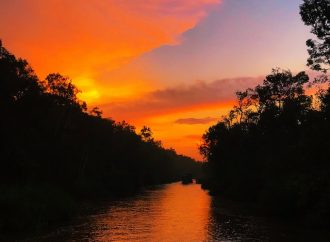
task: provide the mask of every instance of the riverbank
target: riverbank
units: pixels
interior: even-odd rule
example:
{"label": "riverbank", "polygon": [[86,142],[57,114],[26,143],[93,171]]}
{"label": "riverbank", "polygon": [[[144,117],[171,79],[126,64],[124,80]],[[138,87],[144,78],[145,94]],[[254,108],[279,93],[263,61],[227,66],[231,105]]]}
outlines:
{"label": "riverbank", "polygon": [[325,232],[328,230],[329,224],[329,216],[325,216],[326,209],[328,205],[324,203],[325,207],[324,212],[320,211],[322,207],[318,207],[318,211],[314,210],[305,210],[302,206],[300,212],[293,212],[293,206],[298,207],[299,204],[292,204],[292,201],[287,200],[291,198],[290,196],[284,197],[285,195],[281,190],[276,195],[272,190],[260,193],[257,197],[253,195],[249,196],[247,191],[238,195],[236,191],[231,191],[226,189],[222,189],[217,183],[211,182],[206,179],[201,181],[200,180],[202,189],[208,191],[210,195],[216,198],[221,197],[223,203],[230,204],[235,204],[234,208],[238,208],[240,212],[248,211],[248,214],[265,218],[271,221],[276,221],[279,223],[287,223],[289,226],[294,225],[304,229],[316,229]]}

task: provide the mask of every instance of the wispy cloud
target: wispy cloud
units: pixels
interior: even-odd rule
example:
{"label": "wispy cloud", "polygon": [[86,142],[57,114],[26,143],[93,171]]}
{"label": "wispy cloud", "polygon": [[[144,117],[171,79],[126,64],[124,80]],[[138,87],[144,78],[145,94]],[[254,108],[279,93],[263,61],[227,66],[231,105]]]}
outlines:
{"label": "wispy cloud", "polygon": [[191,109],[202,109],[205,107],[212,105],[222,105],[232,103],[235,99],[235,92],[239,90],[243,90],[247,88],[252,87],[261,82],[264,77],[241,77],[243,78],[225,79],[217,80],[212,82],[198,81],[190,85],[185,85],[162,89],[149,92],[144,95],[132,100],[124,101],[116,101],[101,105],[101,107],[106,115],[119,119],[124,119],[128,118],[133,119],[172,113],[175,112],[179,112]]}
{"label": "wispy cloud", "polygon": [[175,120],[175,123],[180,124],[196,125],[197,124],[207,124],[215,121],[219,119],[218,118],[206,117],[204,118],[183,118]]}

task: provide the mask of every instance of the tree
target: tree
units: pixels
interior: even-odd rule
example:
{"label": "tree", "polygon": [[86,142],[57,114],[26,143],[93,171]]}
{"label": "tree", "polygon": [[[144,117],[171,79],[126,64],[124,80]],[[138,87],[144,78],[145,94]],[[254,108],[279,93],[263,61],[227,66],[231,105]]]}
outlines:
{"label": "tree", "polygon": [[143,127],[140,132],[140,136],[141,135],[143,141],[148,142],[152,141],[153,139],[152,134],[153,136],[153,134],[150,128],[146,126],[143,126]]}
{"label": "tree", "polygon": [[103,113],[100,109],[99,107],[94,107],[90,112],[90,114],[99,118],[103,117],[102,116],[102,112]]}
{"label": "tree", "polygon": [[257,203],[260,208],[268,213],[286,216],[291,215],[295,216],[310,211],[317,211],[312,214],[319,216],[320,221],[327,221],[330,210],[330,197],[324,195],[330,192],[329,139],[330,101],[330,92],[323,92],[318,95],[320,99],[320,107],[314,107],[310,96],[306,95],[305,90],[309,85],[313,86],[314,82],[309,82],[309,78],[304,71],[294,75],[289,71],[278,69],[274,69],[271,74],[266,77],[262,84],[242,92],[237,92],[237,103],[225,118],[215,125],[210,127],[203,136],[203,142],[200,147],[200,152],[206,160],[204,185],[213,193],[239,200]]}
{"label": "tree", "polygon": [[153,144],[159,147],[161,147],[161,141],[157,140],[156,141],[153,137],[153,133],[150,127],[144,126],[143,126],[140,132],[140,135],[143,141]]}
{"label": "tree", "polygon": [[263,81],[263,85],[258,85],[255,89],[255,93],[259,103],[259,106],[263,108],[267,108],[275,106],[279,109],[282,109],[285,101],[296,98],[299,96],[304,94],[304,85],[309,81],[309,77],[307,76],[305,72],[300,72],[295,76],[289,71],[277,69],[273,69],[272,73],[266,77],[267,78]]}
{"label": "tree", "polygon": [[0,40],[0,71],[1,75],[0,84],[0,98],[1,104],[11,104],[21,100],[25,98],[25,97],[38,96],[42,91],[38,81],[38,79],[30,65],[23,59],[17,58],[13,55],[6,49],[2,46],[2,42]]}
{"label": "tree", "polygon": [[[307,40],[308,51],[310,56],[308,60],[308,64],[312,69],[326,73],[329,69],[330,63],[330,0],[304,0],[304,3],[300,7],[300,12],[302,19],[305,23],[307,25],[312,27],[311,33],[315,34],[319,40],[313,40],[311,39]],[[327,82],[327,88],[325,88],[318,93],[318,97],[321,103],[321,108],[329,117],[330,103],[330,86],[329,79],[326,74],[318,78],[316,78],[315,82],[323,83],[324,87]]]}
{"label": "tree", "polygon": [[237,105],[235,105],[231,111],[228,116],[228,119],[231,123],[231,121],[234,117],[238,123],[242,123],[247,122],[251,115],[250,115],[253,111],[254,100],[252,99],[251,98],[251,93],[254,90],[250,89],[246,89],[248,90],[242,92],[240,91],[236,92],[237,101]]}
{"label": "tree", "polygon": [[76,105],[80,106],[79,103],[77,95],[80,92],[76,86],[72,84],[72,81],[67,77],[65,77],[58,73],[52,73],[47,76],[43,84],[46,91],[47,92],[52,95],[56,97],[57,97],[57,101],[59,105],[65,106],[69,105],[70,106],[76,106]]}
{"label": "tree", "polygon": [[309,39],[306,43],[309,48],[308,52],[310,56],[308,60],[308,66],[315,70],[326,72],[329,70],[330,60],[330,0],[304,0],[304,3],[300,7],[300,12],[302,19],[306,25],[312,27],[311,33],[315,34],[318,40]]}

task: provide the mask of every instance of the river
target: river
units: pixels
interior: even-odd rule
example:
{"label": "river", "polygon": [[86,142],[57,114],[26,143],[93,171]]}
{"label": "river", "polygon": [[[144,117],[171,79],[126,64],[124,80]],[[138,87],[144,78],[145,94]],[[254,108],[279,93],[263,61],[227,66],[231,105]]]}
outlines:
{"label": "river", "polygon": [[321,234],[309,233],[304,230],[295,229],[288,226],[279,226],[264,219],[253,216],[243,215],[236,211],[232,206],[224,205],[219,198],[210,196],[207,191],[202,190],[198,184],[183,185],[179,182],[150,188],[134,196],[100,204],[97,208],[88,214],[76,218],[71,224],[60,227],[54,232],[31,240],[42,241],[141,241],[145,242],[152,241],[166,242],[177,241],[181,242],[208,241],[323,241]]}

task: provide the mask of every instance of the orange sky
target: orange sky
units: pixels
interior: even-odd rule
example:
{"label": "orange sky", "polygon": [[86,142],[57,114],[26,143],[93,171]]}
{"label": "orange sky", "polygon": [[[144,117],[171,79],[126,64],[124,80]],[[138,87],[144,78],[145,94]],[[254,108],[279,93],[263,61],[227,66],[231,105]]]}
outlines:
{"label": "orange sky", "polygon": [[[139,128],[143,125],[149,125],[154,132],[156,139],[160,139],[166,147],[173,147],[179,152],[201,160],[197,148],[200,138],[207,128],[227,112],[233,104],[235,91],[253,86],[261,81],[263,75],[269,73],[272,67],[279,66],[296,70],[305,68],[306,51],[304,43],[308,36],[308,32],[299,19],[298,10],[299,0],[292,0],[289,5],[285,0],[266,0],[261,3],[257,0],[130,0],[121,1],[115,0],[12,0],[0,2],[0,37],[8,49],[17,55],[27,59],[42,80],[50,72],[58,72],[70,76],[81,91],[80,98],[86,100],[90,107],[99,106],[104,112],[104,116],[113,118],[118,121],[125,120]],[[256,10],[257,4],[264,13]]]}

